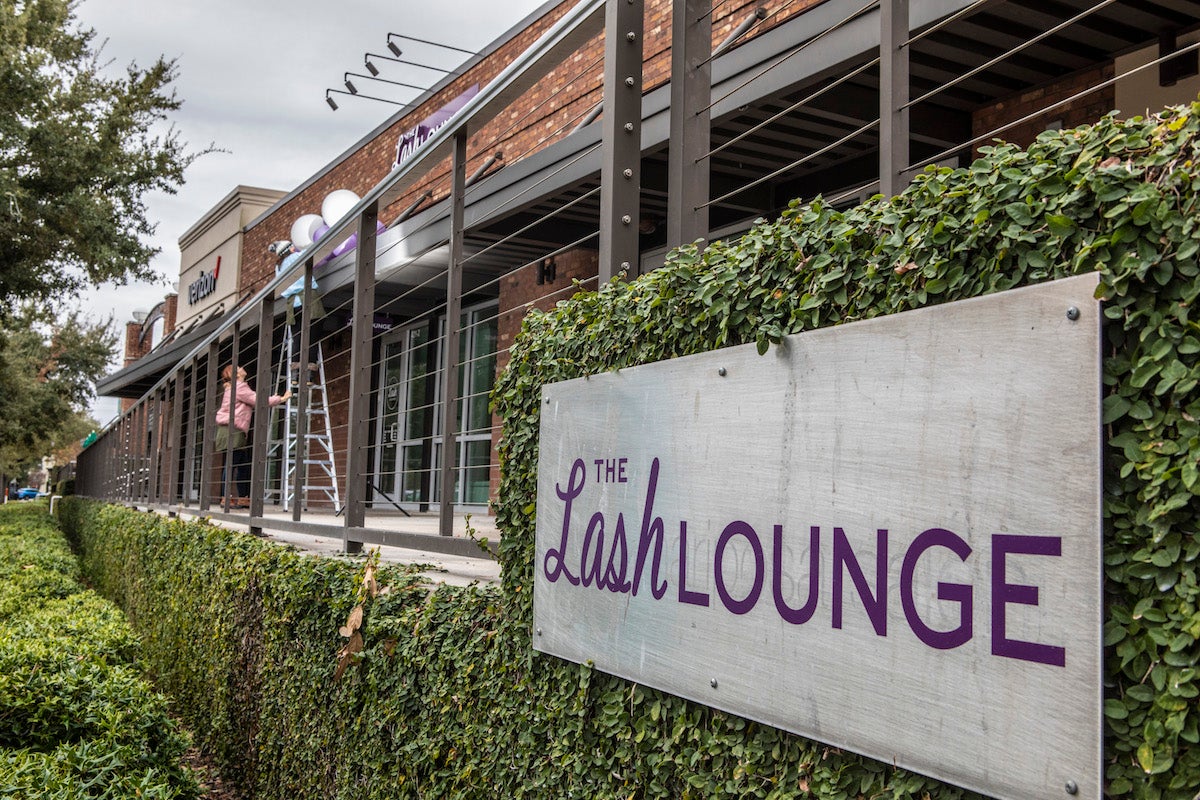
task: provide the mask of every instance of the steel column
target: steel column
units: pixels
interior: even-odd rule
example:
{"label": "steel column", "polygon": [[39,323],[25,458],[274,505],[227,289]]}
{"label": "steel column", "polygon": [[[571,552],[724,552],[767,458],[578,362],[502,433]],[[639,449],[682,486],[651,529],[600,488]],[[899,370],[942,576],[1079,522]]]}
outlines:
{"label": "steel column", "polygon": [[353,309],[347,450],[345,525],[343,536],[343,550],[348,553],[361,552],[362,540],[353,539],[353,529],[363,527],[365,522],[366,472],[368,465],[369,425],[370,408],[375,280],[377,205],[373,204],[365,208],[358,222]]}
{"label": "steel column", "polygon": [[889,197],[902,192],[907,184],[905,172],[909,163],[909,110],[906,106],[909,98],[909,50],[905,43],[909,36],[909,0],[882,0],[880,4],[881,33],[880,44],[880,192]]}
{"label": "steel column", "polygon": [[[309,257],[305,263],[301,313],[299,323],[301,327],[299,354],[294,354],[300,365],[297,378],[296,423],[294,431],[296,442],[293,458],[292,520],[300,521],[306,498],[306,485],[308,478],[308,378],[307,359],[311,341],[311,308],[314,297],[313,288],[313,258]],[[280,476],[280,489],[281,501],[286,495],[286,474]],[[285,452],[289,444],[282,441],[281,447]]]}
{"label": "steel column", "polygon": [[191,499],[192,476],[198,469],[196,462],[196,434],[198,429],[203,432],[202,422],[198,418],[198,411],[199,405],[197,391],[199,367],[199,359],[192,359],[191,366],[190,390],[188,396],[189,406],[186,447],[183,456],[183,475],[181,489],[181,504],[185,506],[190,505]]}
{"label": "steel column", "polygon": [[183,427],[184,383],[187,369],[182,367],[176,371],[173,396],[171,433],[169,440],[173,457],[170,460],[170,470],[167,498],[167,505],[174,506],[178,503],[180,486],[179,480],[184,462]]}
{"label": "steel column", "polygon": [[[271,362],[273,345],[274,296],[268,293],[260,302],[255,384],[256,390],[255,412],[253,420],[253,431],[249,514],[251,518],[261,517],[263,511],[267,466],[267,450],[270,427],[269,398],[272,390]],[[257,535],[261,534],[261,527],[251,526],[250,532]]]}
{"label": "steel column", "polygon": [[205,412],[202,426],[200,491],[199,506],[200,511],[209,511],[212,498],[212,481],[213,460],[215,452],[215,412],[220,400],[220,390],[218,384],[219,340],[214,340],[208,347],[205,393],[208,400],[205,405]]}
{"label": "steel column", "polygon": [[151,401],[147,403],[146,418],[146,428],[144,440],[148,451],[148,463],[146,489],[146,504],[156,504],[161,502],[159,472],[162,461],[160,453],[162,442],[163,390],[155,390]]}
{"label": "steel column", "polygon": [[700,240],[706,244],[708,237],[709,162],[707,156],[710,146],[711,61],[712,49],[711,0],[683,0],[674,4],[672,26],[672,58],[668,184],[667,247],[672,248]]}
{"label": "steel column", "polygon": [[454,489],[457,470],[458,385],[462,287],[463,233],[465,204],[466,134],[465,130],[455,135],[452,162],[450,254],[447,275],[447,293],[445,335],[443,339],[443,364],[441,423],[442,441],[442,455],[439,466],[439,535],[453,536]]}
{"label": "steel column", "polygon": [[[226,514],[230,510],[234,483],[233,458],[234,422],[238,382],[241,330],[241,319],[233,325],[230,364],[229,410],[227,425],[228,434],[224,462],[222,489],[223,498],[222,509]],[[223,385],[218,394],[218,401],[213,410],[214,416],[224,399],[225,390]]]}
{"label": "steel column", "polygon": [[599,247],[599,280],[602,285],[619,275],[630,276],[638,274],[640,261],[639,232],[643,43],[643,0],[609,0],[605,6],[605,56],[602,134],[601,205]]}

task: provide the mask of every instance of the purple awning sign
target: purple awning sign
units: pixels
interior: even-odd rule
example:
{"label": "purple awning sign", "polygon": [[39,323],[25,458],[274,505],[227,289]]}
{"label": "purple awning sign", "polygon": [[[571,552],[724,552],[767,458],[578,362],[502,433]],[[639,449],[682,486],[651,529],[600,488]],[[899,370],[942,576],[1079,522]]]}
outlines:
{"label": "purple awning sign", "polygon": [[478,93],[479,85],[475,84],[417,125],[403,133],[398,140],[394,165],[399,165],[409,158],[419,147],[444,125]]}

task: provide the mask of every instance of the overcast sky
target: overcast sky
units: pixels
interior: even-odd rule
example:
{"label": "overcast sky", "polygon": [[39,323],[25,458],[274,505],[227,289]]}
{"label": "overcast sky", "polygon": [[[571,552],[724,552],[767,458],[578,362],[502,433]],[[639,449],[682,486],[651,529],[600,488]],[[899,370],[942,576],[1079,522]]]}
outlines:
{"label": "overcast sky", "polygon": [[[162,299],[179,276],[179,236],[239,184],[290,191],[384,121],[397,109],[393,105],[334,94],[339,110],[333,112],[325,102],[325,89],[343,89],[343,72],[365,73],[362,56],[367,52],[387,55],[386,38],[390,31],[476,51],[487,45],[543,4],[544,0],[451,0],[433,3],[410,0],[203,0],[171,0],[149,6],[140,0],[82,0],[76,11],[80,23],[96,30],[115,71],[133,62],[146,67],[159,55],[177,59],[179,76],[174,84],[184,107],[172,118],[183,138],[196,150],[212,145],[225,151],[200,158],[187,172],[186,183],[176,195],[155,194],[148,197],[150,219],[159,225],[153,244],[162,251],[152,264],[161,276],[160,283],[101,288],[84,299],[85,309],[98,318],[113,314],[123,343],[124,325],[136,310],[148,310]],[[458,66],[467,55],[414,43],[398,42],[411,60],[447,68]],[[378,60],[382,78],[428,87],[439,78],[439,72]],[[412,90],[356,79],[359,91],[404,102],[417,94]],[[116,414],[117,400],[99,399],[92,413],[105,424]]]}

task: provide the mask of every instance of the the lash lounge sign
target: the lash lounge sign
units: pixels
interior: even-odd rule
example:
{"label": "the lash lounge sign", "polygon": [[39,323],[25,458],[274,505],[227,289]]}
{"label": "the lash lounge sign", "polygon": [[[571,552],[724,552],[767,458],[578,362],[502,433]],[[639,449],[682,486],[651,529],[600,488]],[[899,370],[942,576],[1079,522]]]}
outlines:
{"label": "the lash lounge sign", "polygon": [[1090,275],[788,337],[762,357],[751,344],[546,386],[541,411],[534,605],[535,648],[709,705],[1000,798],[1101,798],[1101,573],[1100,306],[1092,297],[1098,280]]}
{"label": "the lash lounge sign", "polygon": [[475,84],[417,125],[401,134],[398,140],[394,165],[398,165],[406,160],[427,140],[439,129],[444,125],[472,98],[479,92],[479,85]]}

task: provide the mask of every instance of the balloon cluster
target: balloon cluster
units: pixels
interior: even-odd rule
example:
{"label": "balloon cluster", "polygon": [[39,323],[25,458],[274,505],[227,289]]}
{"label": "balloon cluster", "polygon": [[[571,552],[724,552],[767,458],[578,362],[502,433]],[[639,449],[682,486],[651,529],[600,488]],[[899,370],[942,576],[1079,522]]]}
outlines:
{"label": "balloon cluster", "polygon": [[[339,189],[329,193],[323,200],[320,214],[304,214],[294,221],[290,231],[291,241],[302,252],[319,241],[329,231],[331,227],[344,218],[361,199],[353,190]],[[321,264],[355,248],[357,243],[356,232],[340,243]],[[377,222],[377,233],[386,229],[383,224]]]}

